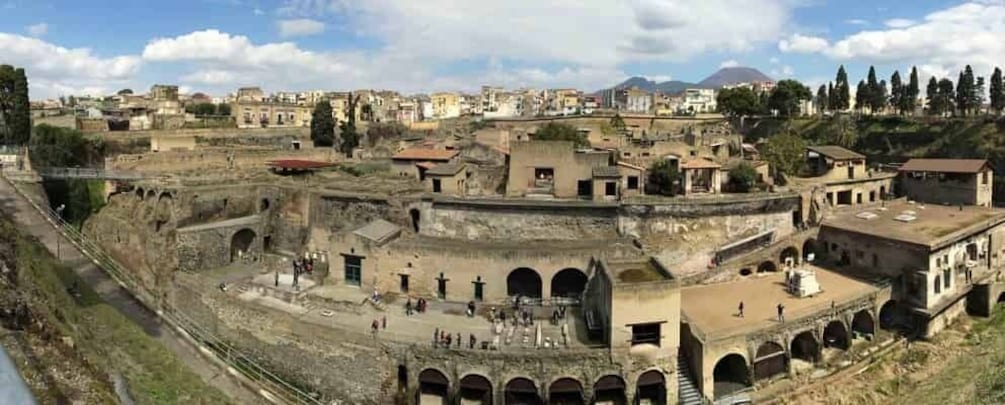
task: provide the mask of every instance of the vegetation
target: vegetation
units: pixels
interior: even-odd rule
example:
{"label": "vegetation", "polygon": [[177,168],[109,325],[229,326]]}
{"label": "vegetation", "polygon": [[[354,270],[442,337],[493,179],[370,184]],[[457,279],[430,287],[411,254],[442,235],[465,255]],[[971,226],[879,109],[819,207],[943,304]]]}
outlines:
{"label": "vegetation", "polygon": [[28,82],[23,68],[15,68],[9,65],[0,65],[0,144],[27,145],[30,135],[31,125]]}
{"label": "vegetation", "polygon": [[125,378],[130,394],[137,404],[172,404],[176,403],[215,404],[229,403],[228,399],[216,389],[207,385],[162,345],[106,302],[69,268],[59,263],[36,241],[23,235],[6,219],[0,218],[0,244],[14,244],[19,292],[28,297],[30,311],[35,320],[56,332],[56,336],[69,336],[75,344],[74,349],[101,374],[97,377],[105,381],[105,373],[120,374]]}
{"label": "vegetation", "polygon": [[801,83],[795,80],[783,80],[778,82],[768,98],[768,106],[771,110],[775,110],[779,114],[785,116],[791,116],[799,111],[799,106],[800,102],[812,99],[812,94],[809,88],[808,88]]}
{"label": "vegetation", "polygon": [[672,196],[676,194],[679,183],[682,177],[678,171],[672,166],[668,160],[662,159],[655,162],[649,169],[647,191],[648,194],[656,194],[668,196]]}
{"label": "vegetation", "polygon": [[353,151],[359,144],[359,134],[357,133],[355,112],[359,99],[358,95],[354,97],[352,93],[349,93],[347,110],[348,112],[346,121],[340,123],[340,141],[339,150],[348,157],[351,157]]}
{"label": "vegetation", "polygon": [[625,131],[626,125],[624,120],[619,113],[615,113],[615,115],[611,119],[609,124],[615,131],[619,133]]}
{"label": "vegetation", "polygon": [[573,141],[575,148],[586,148],[591,145],[585,134],[581,133],[574,127],[568,124],[562,123],[550,122],[537,129],[532,138],[536,141]]}
{"label": "vegetation", "polygon": [[728,174],[729,178],[729,183],[731,191],[745,193],[753,189],[757,181],[757,172],[751,165],[746,162],[741,162],[740,164],[730,170]]}
{"label": "vegetation", "polygon": [[200,103],[196,104],[190,104],[185,106],[186,112],[196,115],[197,117],[206,116],[229,116],[231,112],[231,108],[229,104],[223,103],[219,104],[207,103]]}
{"label": "vegetation", "polygon": [[1000,68],[996,67],[991,77],[990,88],[989,90],[990,94],[990,104],[991,112],[997,114],[1001,114],[1002,110],[1005,109],[1005,85],[1003,82],[1002,72]]}
{"label": "vegetation", "polygon": [[366,133],[366,143],[368,147],[375,147],[380,141],[400,139],[406,134],[408,128],[399,122],[391,122],[389,123],[371,123],[368,127]]}
{"label": "vegetation", "polygon": [[[37,168],[56,167],[86,167],[92,162],[99,161],[101,145],[85,139],[79,131],[71,129],[42,124],[35,127],[30,143],[30,157],[32,165]],[[69,179],[65,180],[49,180],[43,183],[50,204],[54,207],[64,206],[63,218],[72,224],[79,226],[93,213],[100,209],[104,204],[104,183],[99,180]]]}
{"label": "vegetation", "polygon": [[716,97],[719,111],[726,115],[740,117],[758,114],[763,112],[760,103],[759,97],[751,88],[745,87],[738,87],[730,89],[723,89],[719,91]]}
{"label": "vegetation", "polygon": [[317,103],[312,113],[311,126],[311,139],[315,147],[331,147],[334,143],[334,131],[335,125],[331,105],[326,99],[321,102]]}
{"label": "vegetation", "polygon": [[799,135],[792,131],[785,131],[770,138],[764,148],[763,154],[765,159],[770,163],[771,167],[775,170],[776,178],[781,179],[785,178],[780,174],[790,175],[794,175],[798,174],[802,167],[805,159],[805,151],[806,143]]}

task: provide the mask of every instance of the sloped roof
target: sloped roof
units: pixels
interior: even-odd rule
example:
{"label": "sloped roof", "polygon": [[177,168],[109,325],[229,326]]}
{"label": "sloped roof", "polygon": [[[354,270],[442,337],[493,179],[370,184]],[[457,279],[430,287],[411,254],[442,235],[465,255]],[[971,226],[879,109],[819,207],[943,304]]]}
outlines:
{"label": "sloped roof", "polygon": [[392,159],[397,160],[423,160],[444,161],[449,160],[456,156],[458,152],[455,150],[433,149],[414,148],[412,149],[405,149],[392,156]]}
{"label": "sloped roof", "polygon": [[807,146],[808,150],[812,151],[824,156],[837,160],[851,160],[864,159],[866,156],[837,145],[820,145],[818,146]]}
{"label": "sloped roof", "polygon": [[592,169],[592,177],[610,178],[615,177],[620,177],[620,174],[618,170],[617,166],[599,166]]}
{"label": "sloped roof", "polygon": [[355,230],[353,233],[359,236],[377,243],[380,244],[390,240],[398,236],[402,229],[398,226],[382,219],[377,219],[360,228]]}
{"label": "sloped roof", "polygon": [[461,171],[465,169],[466,165],[462,163],[458,164],[444,164],[438,165],[426,171],[425,175],[440,176],[451,176],[455,175]]}
{"label": "sloped roof", "polygon": [[961,173],[977,173],[982,171],[988,164],[987,159],[911,159],[899,168],[899,171]]}
{"label": "sloped roof", "polygon": [[620,162],[617,162],[617,165],[637,170],[644,171],[646,170],[646,168],[626,162],[622,161],[618,161]]}
{"label": "sloped roof", "polygon": [[719,164],[703,158],[698,158],[681,163],[680,167],[683,169],[707,169],[722,168]]}

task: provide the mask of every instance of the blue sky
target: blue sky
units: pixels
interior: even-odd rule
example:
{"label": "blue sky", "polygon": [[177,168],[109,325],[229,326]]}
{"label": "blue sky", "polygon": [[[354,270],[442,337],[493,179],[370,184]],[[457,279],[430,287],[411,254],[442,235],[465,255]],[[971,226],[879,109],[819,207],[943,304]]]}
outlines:
{"label": "blue sky", "polygon": [[837,65],[845,64],[853,82],[864,76],[869,65],[876,65],[881,79],[917,64],[923,78],[956,74],[964,64],[973,64],[978,75],[988,75],[993,66],[1005,65],[1005,0],[869,0],[623,0],[274,0],[88,1],[0,0],[0,61],[28,68],[33,100],[67,94],[104,94],[128,87],[143,91],[154,83],[179,84],[183,90],[222,95],[242,86],[259,85],[268,91],[375,88],[393,89],[408,93],[441,90],[473,90],[484,84],[518,87],[572,87],[593,91],[636,75],[661,80],[699,81],[722,66],[752,66],[775,78],[796,78],[814,87],[833,78]]}

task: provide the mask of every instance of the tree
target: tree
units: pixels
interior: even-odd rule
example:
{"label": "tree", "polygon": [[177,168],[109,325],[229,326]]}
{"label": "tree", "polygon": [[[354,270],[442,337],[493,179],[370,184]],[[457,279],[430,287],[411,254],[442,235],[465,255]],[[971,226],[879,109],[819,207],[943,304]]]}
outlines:
{"label": "tree", "polygon": [[769,138],[764,148],[764,156],[776,173],[776,178],[783,179],[782,174],[789,175],[797,175],[803,166],[805,161],[806,145],[804,140],[792,131],[785,131]]}
{"label": "tree", "polygon": [[648,182],[647,193],[669,196],[676,194],[677,185],[681,178],[680,174],[675,167],[671,165],[669,161],[664,158],[653,163],[648,172]]}
{"label": "tree", "polygon": [[818,89],[815,101],[818,109],[818,113],[823,113],[827,111],[829,107],[828,85],[821,85]]}
{"label": "tree", "polygon": [[813,96],[809,88],[798,81],[790,79],[786,79],[778,82],[772,91],[768,103],[770,109],[777,110],[781,115],[789,116],[798,111],[801,101],[810,100]]}
{"label": "tree", "polygon": [[618,112],[610,119],[610,124],[614,129],[615,131],[619,132],[623,132],[626,128],[625,122]]}
{"label": "tree", "polygon": [[885,80],[881,80],[876,89],[873,99],[872,111],[875,113],[884,111],[888,104],[889,94],[887,83]]}
{"label": "tree", "polygon": [[29,144],[31,164],[37,168],[58,167],[72,167],[85,166],[88,162],[87,158],[89,154],[87,142],[79,131],[72,129],[57,127],[46,124],[40,124],[35,127]]}
{"label": "tree", "polygon": [[954,93],[954,83],[945,77],[938,82],[938,86],[937,95],[935,99],[935,107],[936,113],[940,115],[949,114],[953,113],[955,106]]}
{"label": "tree", "polygon": [[907,88],[903,84],[900,76],[899,71],[895,71],[891,77],[890,84],[890,103],[899,114],[903,114],[905,112],[904,105],[904,101],[907,97]]}
{"label": "tree", "polygon": [[365,140],[367,145],[370,147],[376,146],[379,142],[387,140],[395,140],[399,139],[407,132],[407,128],[402,123],[396,122],[390,122],[388,123],[373,123],[367,127]]}
{"label": "tree", "polygon": [[876,113],[879,109],[878,104],[878,98],[881,97],[881,94],[874,67],[870,65],[865,86],[866,93],[862,95],[857,95],[857,100],[861,100],[862,103],[869,107],[871,113]]}
{"label": "tree", "polygon": [[117,92],[116,94],[120,96],[127,95],[133,95],[134,93],[132,89],[126,88]]}
{"label": "tree", "polygon": [[12,144],[23,145],[27,143],[30,136],[31,124],[28,94],[28,83],[23,69],[7,65],[0,65],[0,126],[0,144]]}
{"label": "tree", "polygon": [[338,149],[348,157],[351,157],[353,151],[359,144],[359,135],[356,129],[356,121],[355,112],[360,96],[355,96],[350,92],[348,97],[347,114],[347,119],[340,126],[340,136],[341,142]]}
{"label": "tree", "polygon": [[1005,107],[1005,83],[1003,83],[1002,72],[1000,68],[996,67],[991,77],[990,84],[990,103],[991,111],[999,115]]}
{"label": "tree", "polygon": [[904,106],[907,107],[906,110],[909,114],[913,114],[917,100],[920,94],[919,81],[917,69],[916,67],[912,67],[909,82],[905,96],[906,100],[903,100]]}
{"label": "tree", "polygon": [[731,187],[732,191],[745,193],[750,191],[755,185],[757,181],[757,172],[751,165],[746,162],[741,162],[740,164],[733,168],[728,172],[729,179],[728,181]]}
{"label": "tree", "polygon": [[738,87],[730,89],[724,89],[720,90],[716,98],[719,111],[727,115],[741,117],[757,114],[761,110],[759,104],[759,99],[756,93],[752,89],[745,87]]}
{"label": "tree", "polygon": [[972,109],[975,114],[979,114],[983,106],[985,100],[984,96],[985,92],[985,80],[983,76],[981,76],[976,78],[976,81],[973,86],[971,90],[971,97],[970,104]]}
{"label": "tree", "polygon": [[926,88],[926,97],[927,111],[929,115],[938,115],[939,112],[935,109],[938,95],[938,83],[937,79],[933,75],[930,80]]}
{"label": "tree", "polygon": [[537,129],[533,136],[533,140],[538,141],[572,141],[575,148],[589,148],[590,144],[585,134],[581,133],[574,127],[568,124],[562,123],[550,122]]}
{"label": "tree", "polygon": [[848,109],[850,105],[850,89],[846,72],[843,65],[841,65],[837,73],[835,84],[835,93],[831,109],[838,111],[843,111]]}
{"label": "tree", "polygon": [[867,106],[870,97],[868,87],[864,80],[860,80],[857,86],[856,94],[855,111],[861,112],[863,108]]}
{"label": "tree", "polygon": [[230,116],[231,114],[231,105],[226,103],[216,104],[216,114],[222,116]]}
{"label": "tree", "polygon": [[325,99],[316,104],[312,114],[311,125],[311,139],[315,147],[331,147],[334,142],[334,131],[335,125],[331,105],[329,101]]}
{"label": "tree", "polygon": [[827,92],[827,110],[832,111],[836,110],[836,105],[834,99],[836,95],[835,89],[833,83],[834,82],[829,82]]}
{"label": "tree", "polygon": [[217,106],[211,103],[199,103],[197,104],[190,104],[185,106],[186,112],[193,114],[197,116],[209,116],[217,114]]}

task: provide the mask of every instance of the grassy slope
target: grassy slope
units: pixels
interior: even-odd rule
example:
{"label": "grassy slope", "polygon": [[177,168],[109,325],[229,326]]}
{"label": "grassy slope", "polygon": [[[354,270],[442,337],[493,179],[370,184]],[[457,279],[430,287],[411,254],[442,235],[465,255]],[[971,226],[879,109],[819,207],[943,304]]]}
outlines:
{"label": "grassy slope", "polygon": [[[19,235],[16,244],[19,273],[22,287],[31,290],[33,314],[46,318],[62,335],[72,337],[82,355],[101,369],[121,374],[126,379],[132,396],[138,404],[224,404],[230,401],[216,389],[207,385],[159,343],[104,301],[68,268],[60,264],[37,242]],[[0,231],[16,233],[15,226],[0,218]],[[81,295],[76,299],[67,292],[67,287],[77,285]]]}

